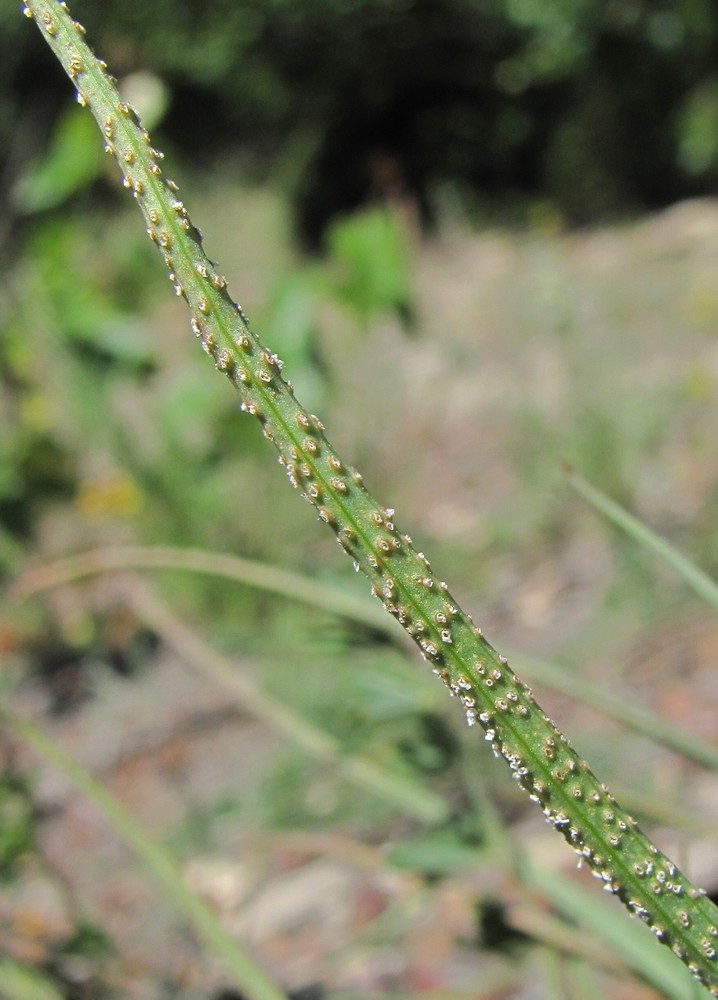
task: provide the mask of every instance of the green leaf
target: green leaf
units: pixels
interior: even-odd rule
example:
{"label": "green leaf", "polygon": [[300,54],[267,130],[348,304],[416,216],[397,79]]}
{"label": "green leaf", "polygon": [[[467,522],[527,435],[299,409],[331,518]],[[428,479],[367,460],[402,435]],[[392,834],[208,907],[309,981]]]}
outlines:
{"label": "green leaf", "polygon": [[438,834],[418,841],[398,844],[390,850],[387,859],[388,863],[396,868],[420,872],[429,875],[450,875],[475,868],[477,857],[476,847],[464,844],[450,836]]}
{"label": "green leaf", "polygon": [[685,100],[677,116],[676,129],[678,143],[677,156],[678,163],[689,176],[698,177],[705,175],[718,164],[718,80],[714,77],[703,82],[691,92]]}
{"label": "green leaf", "polygon": [[0,989],[3,1000],[63,1000],[63,994],[56,989],[50,980],[34,970],[9,959],[0,960]]}
{"label": "green leaf", "polygon": [[94,181],[101,174],[104,154],[97,141],[96,129],[91,118],[79,108],[72,107],[62,115],[57,124],[48,151],[18,183],[13,193],[13,200],[20,211],[30,214],[53,208],[67,200],[71,196]]}
{"label": "green leaf", "polygon": [[330,259],[336,267],[336,295],[365,322],[375,313],[388,310],[406,314],[409,307],[409,256],[406,238],[396,217],[385,209],[374,208],[343,218],[330,226],[327,238]]}

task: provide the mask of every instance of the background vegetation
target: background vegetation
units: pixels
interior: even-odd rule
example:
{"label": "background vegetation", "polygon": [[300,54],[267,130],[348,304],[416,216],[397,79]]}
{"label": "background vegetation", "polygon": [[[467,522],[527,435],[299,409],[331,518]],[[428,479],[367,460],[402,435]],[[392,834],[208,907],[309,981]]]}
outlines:
{"label": "background vegetation", "polygon": [[[443,194],[461,192],[466,208],[481,213],[538,195],[552,200],[571,222],[585,222],[614,213],[664,205],[679,198],[712,191],[718,165],[718,75],[718,14],[710,0],[622,0],[608,3],[519,0],[351,0],[251,0],[241,5],[219,0],[207,11],[180,0],[138,5],[126,0],[111,0],[106,4],[78,3],[78,14],[120,75],[152,67],[168,89],[169,107],[164,126],[166,142],[210,160],[230,150],[254,176],[281,182],[291,194],[302,236],[316,243],[328,219],[339,210],[355,207],[395,177],[415,196],[427,219],[436,219]],[[17,173],[29,143],[39,146],[62,99],[58,68],[37,59],[39,43],[6,4],[1,17],[2,44],[0,139]]]}
{"label": "background vegetation", "polygon": [[[390,503],[497,645],[565,663],[580,678],[605,678],[625,697],[714,742],[716,628],[679,582],[598,520],[564,485],[557,464],[563,456],[717,574],[718,570],[716,421],[718,212],[712,202],[693,202],[645,219],[638,213],[713,190],[718,162],[718,12],[707,0],[666,3],[260,0],[209,4],[109,2],[72,7],[178,168],[184,196],[245,309],[286,363],[299,396],[316,410],[383,502]],[[354,751],[444,797],[450,818],[431,828],[409,819],[292,749],[172,659],[169,638],[110,584],[79,583],[40,600],[0,603],[0,641],[17,708],[35,714],[181,858],[190,877],[243,936],[267,918],[253,945],[286,986],[341,994],[519,995],[537,980],[545,996],[653,996],[633,980],[604,978],[601,953],[586,956],[587,932],[549,951],[532,908],[519,905],[512,858],[497,854],[496,828],[508,827],[518,854],[532,849],[554,874],[573,864],[495,771],[464,736],[461,719],[421,675],[399,638],[226,581],[175,574],[151,578],[167,605],[275,696]],[[67,82],[13,4],[0,7],[0,260],[0,575],[9,585],[28,563],[95,546],[145,543],[234,553],[304,573],[352,596],[365,591],[288,489],[264,442],[196,351],[181,304],[172,302],[151,248]],[[40,990],[28,968],[40,969],[48,997],[225,997],[222,975],[194,948],[106,831],[61,782],[34,774],[13,740],[3,737],[0,946],[21,989]],[[707,846],[718,808],[713,777],[565,698],[544,690],[541,697],[600,773],[613,774],[647,823],[690,826],[692,871],[711,888],[718,884]],[[295,901],[283,923],[278,899]],[[679,832],[661,838],[682,850]]]}

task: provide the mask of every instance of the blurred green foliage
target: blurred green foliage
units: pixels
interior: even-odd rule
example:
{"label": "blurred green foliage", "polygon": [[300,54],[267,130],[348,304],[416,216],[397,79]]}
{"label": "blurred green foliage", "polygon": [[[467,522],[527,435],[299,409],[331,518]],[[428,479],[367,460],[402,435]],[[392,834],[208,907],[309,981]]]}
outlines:
{"label": "blurred green foliage", "polygon": [[341,302],[357,314],[358,318],[365,324],[380,310],[394,311],[408,319],[411,311],[410,273],[409,256],[405,233],[396,217],[381,209],[373,209],[335,222],[329,228],[327,235],[330,264],[334,264],[333,290]]}
{"label": "blurred green foliage", "polygon": [[51,147],[40,161],[20,178],[13,195],[18,209],[25,214],[54,207],[98,177],[103,168],[103,149],[97,141],[96,125],[93,119],[78,107],[72,107],[61,116],[55,129]]}
{"label": "blurred green foliage", "polygon": [[17,873],[17,861],[33,848],[34,842],[34,821],[33,808],[27,783],[18,775],[8,771],[0,774],[0,879],[7,879]]}
{"label": "blurred green foliage", "polygon": [[[549,197],[568,218],[583,222],[606,213],[657,205],[713,189],[717,171],[715,70],[718,47],[718,10],[712,0],[484,0],[248,0],[240,5],[224,0],[202,7],[183,0],[145,4],[114,0],[99,5],[76,0],[73,9],[120,77],[149,65],[166,81],[172,98],[165,136],[199,156],[212,157],[220,147],[237,151],[245,169],[283,177],[290,185],[302,234],[316,243],[331,216],[387,191],[382,162],[393,160],[397,184],[417,198],[426,218],[431,218],[441,185],[451,184],[469,196],[489,192],[500,201],[526,195]],[[0,147],[8,152],[12,173],[38,140],[19,123],[36,114],[42,134],[57,103],[57,70],[38,58],[41,41],[22,31],[9,4],[0,15]],[[26,198],[42,201],[41,177],[35,177]]]}
{"label": "blurred green foliage", "polygon": [[7,959],[0,959],[0,975],[6,1000],[63,1000],[63,994],[56,989],[52,982],[36,971],[29,967]]}

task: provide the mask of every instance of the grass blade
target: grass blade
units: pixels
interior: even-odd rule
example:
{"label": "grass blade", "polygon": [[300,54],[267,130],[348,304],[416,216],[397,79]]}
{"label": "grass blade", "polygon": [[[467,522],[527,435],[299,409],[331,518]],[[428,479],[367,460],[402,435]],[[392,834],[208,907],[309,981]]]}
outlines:
{"label": "grass blade", "polygon": [[50,980],[33,969],[28,968],[13,960],[8,959],[0,959],[0,980],[3,1000],[63,1000],[63,996],[55,987]]}
{"label": "grass blade", "polygon": [[305,752],[331,766],[345,779],[386,801],[395,808],[424,823],[439,823],[448,817],[448,808],[443,799],[414,781],[389,771],[360,756],[345,754],[337,740],[261,690],[247,675],[238,671],[233,663],[210,645],[195,631],[174,615],[150,589],[137,581],[125,587],[125,593],[137,616],[156,632],[177,655],[194,669],[212,677],[235,696],[256,718],[260,718]]}
{"label": "grass blade", "polygon": [[222,577],[317,607],[395,637],[401,634],[380,607],[335,586],[329,586],[304,575],[232,555],[195,549],[182,549],[166,546],[119,546],[90,550],[26,570],[11,587],[8,596],[20,601],[42,591],[98,573],[128,569],[177,569]]}
{"label": "grass blade", "polygon": [[668,1000],[695,1000],[695,984],[687,971],[674,962],[666,950],[642,933],[642,928],[637,924],[618,921],[616,909],[609,899],[595,899],[593,893],[588,892],[565,877],[537,869],[527,864],[522,866],[521,873],[527,884],[540,891],[563,916],[589,936],[608,946],[616,957],[627,965],[642,979],[651,985]]}
{"label": "grass blade", "polygon": [[576,472],[567,462],[563,467],[567,481],[591,506],[640,545],[652,552],[673,569],[693,591],[714,609],[718,610],[718,585],[715,581],[672,545],[591,484]]}
{"label": "grass blade", "polygon": [[718,749],[694,737],[688,732],[667,722],[651,710],[635,704],[627,698],[612,693],[599,684],[581,676],[577,676],[561,666],[517,653],[515,658],[524,673],[533,680],[588,705],[630,729],[694,761],[711,770],[718,771]]}
{"label": "grass blade", "polygon": [[30,721],[16,714],[6,706],[0,706],[0,718],[42,757],[47,763],[59,767],[69,779],[105,816],[115,832],[147,867],[210,951],[221,959],[237,984],[253,1000],[286,1000],[286,995],[273,984],[225,929],[208,906],[191,890],[185,885],[181,872],[169,853],[158,843],[147,835],[124,808],[89,772],[74,761],[49,737]]}

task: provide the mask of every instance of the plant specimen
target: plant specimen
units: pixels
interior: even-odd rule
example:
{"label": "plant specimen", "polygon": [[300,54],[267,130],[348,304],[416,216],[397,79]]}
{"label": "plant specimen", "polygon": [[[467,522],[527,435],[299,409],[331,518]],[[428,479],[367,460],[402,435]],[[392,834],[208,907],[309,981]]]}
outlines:
{"label": "plant specimen", "polygon": [[118,159],[125,187],[131,191],[144,215],[148,236],[162,254],[174,291],[189,303],[191,328],[205,350],[240,393],[243,410],[258,420],[264,434],[275,446],[290,482],[334,533],[339,544],[371,582],[372,592],[412,638],[426,661],[463,706],[468,725],[482,732],[497,756],[506,760],[516,781],[543,810],[544,815],[605,886],[689,967],[694,976],[718,997],[718,908],[645,836],[536,703],[531,692],[453,599],[446,584],[435,576],[427,559],[395,525],[394,510],[378,504],[363,485],[361,474],[335,453],[318,418],[301,407],[283,373],[281,359],[261,343],[241,308],[230,297],[225,279],[204,253],[201,239],[162,164],[162,154],[154,148],[134,109],[122,100],[104,64],[95,58],[84,39],[84,31],[59,0],[26,0],[24,12],[35,21],[76,87],[79,102],[90,109],[104,135],[106,150]]}

